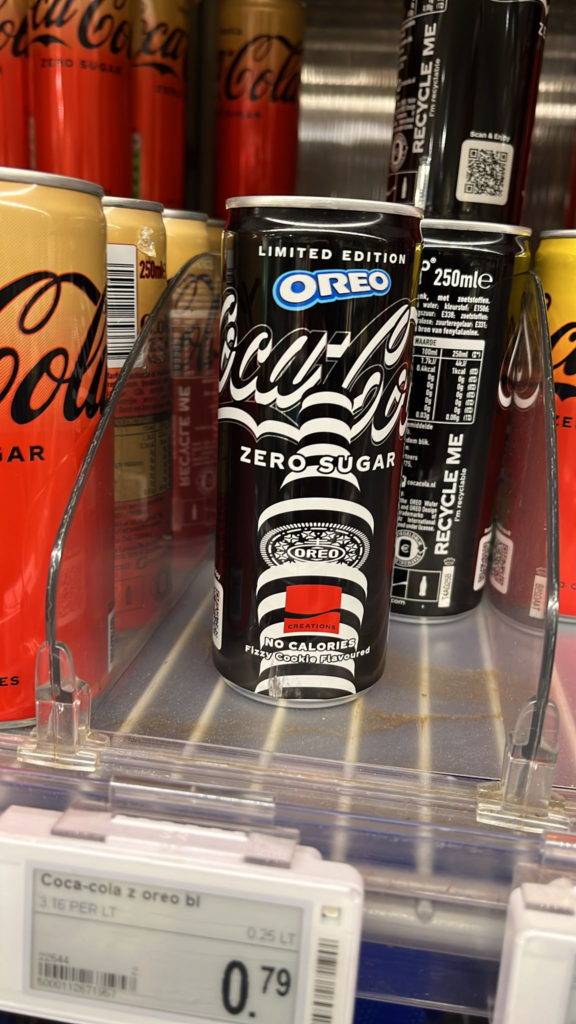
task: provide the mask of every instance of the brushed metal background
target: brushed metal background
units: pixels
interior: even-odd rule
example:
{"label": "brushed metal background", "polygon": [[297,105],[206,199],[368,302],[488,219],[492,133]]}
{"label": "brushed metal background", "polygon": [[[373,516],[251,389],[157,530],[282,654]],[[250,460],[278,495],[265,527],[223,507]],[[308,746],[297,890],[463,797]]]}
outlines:
{"label": "brushed metal background", "polygon": [[[298,193],[315,195],[328,194],[375,199],[385,199],[395,95],[397,51],[404,0],[307,0],[307,25],[301,99]],[[552,0],[538,102],[524,221],[536,231],[564,225],[576,130],[576,0]],[[211,211],[214,156],[217,0],[205,0],[193,9],[195,20],[191,46],[188,160],[188,206]]]}
{"label": "brushed metal background", "polygon": [[[395,98],[397,47],[404,4],[402,0],[307,0],[308,19],[300,117],[300,152],[298,190],[301,194],[329,194],[385,200],[388,163]],[[540,87],[524,221],[537,230],[563,224],[576,124],[576,0],[552,0]]]}

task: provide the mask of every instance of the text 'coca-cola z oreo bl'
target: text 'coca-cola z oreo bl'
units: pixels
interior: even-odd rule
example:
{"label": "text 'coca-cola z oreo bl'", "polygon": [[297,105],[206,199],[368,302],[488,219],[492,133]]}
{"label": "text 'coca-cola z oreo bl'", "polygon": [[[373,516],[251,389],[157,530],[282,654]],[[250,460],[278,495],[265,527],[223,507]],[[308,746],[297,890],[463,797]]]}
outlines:
{"label": "text 'coca-cola z oreo bl'", "polygon": [[229,220],[223,246],[223,298],[220,345],[218,506],[213,635],[215,664],[225,679],[259,698],[306,706],[348,700],[377,681],[383,672],[386,649],[395,527],[409,382],[421,211],[404,206],[355,200],[268,196],[228,200]]}

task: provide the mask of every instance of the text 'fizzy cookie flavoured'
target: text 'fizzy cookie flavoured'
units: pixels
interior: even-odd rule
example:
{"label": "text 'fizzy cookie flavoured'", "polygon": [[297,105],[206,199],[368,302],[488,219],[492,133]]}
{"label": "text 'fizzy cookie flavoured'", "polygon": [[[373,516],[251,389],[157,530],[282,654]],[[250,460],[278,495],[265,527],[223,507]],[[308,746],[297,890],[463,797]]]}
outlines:
{"label": "text 'fizzy cookie flavoured'", "polygon": [[406,207],[354,200],[289,197],[252,197],[228,201],[230,219],[224,236],[220,360],[218,503],[213,635],[215,664],[225,678],[253,695],[304,705],[349,699],[374,684],[382,673],[385,658],[397,505],[410,371],[417,255],[420,238],[420,212]]}

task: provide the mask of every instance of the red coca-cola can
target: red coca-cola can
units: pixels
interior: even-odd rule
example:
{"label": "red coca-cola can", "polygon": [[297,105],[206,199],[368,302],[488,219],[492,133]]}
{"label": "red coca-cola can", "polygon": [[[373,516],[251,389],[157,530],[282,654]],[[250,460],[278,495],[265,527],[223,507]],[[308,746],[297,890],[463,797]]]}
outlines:
{"label": "red coca-cola can", "polygon": [[[35,711],[35,664],[39,646],[46,638],[45,610],[48,573],[54,541],[82,462],[101,418],[106,389],[106,281],[105,222],[101,206],[102,189],[91,183],[18,170],[0,169],[0,216],[3,229],[0,239],[0,485],[0,532],[3,539],[0,597],[0,725],[20,725],[32,719]],[[56,639],[71,646],[77,676],[90,682],[105,679],[109,670],[110,638],[113,616],[112,459],[99,457],[90,475],[65,548],[55,616]]]}
{"label": "red coca-cola can", "polygon": [[304,30],[304,9],[300,0],[221,0],[219,15],[219,78],[216,135],[215,207],[218,217],[226,217],[226,198],[256,194],[293,194],[296,185],[298,138],[298,106]]}
{"label": "red coca-cola can", "polygon": [[26,0],[0,0],[0,165],[14,167],[27,168],[29,164],[28,123],[28,57],[27,4]]}
{"label": "red coca-cola can", "polygon": [[133,66],[133,124],[135,144],[134,165],[134,195],[172,207],[181,207],[184,201],[185,151],[186,70],[189,35],[190,0],[141,0],[139,21],[135,40]]}
{"label": "red coca-cola can", "polygon": [[97,180],[107,193],[130,195],[132,186],[131,96],[130,55],[134,0],[78,0],[73,5],[67,0],[32,0],[29,15],[29,48],[31,92],[31,106],[36,167],[42,171]]}

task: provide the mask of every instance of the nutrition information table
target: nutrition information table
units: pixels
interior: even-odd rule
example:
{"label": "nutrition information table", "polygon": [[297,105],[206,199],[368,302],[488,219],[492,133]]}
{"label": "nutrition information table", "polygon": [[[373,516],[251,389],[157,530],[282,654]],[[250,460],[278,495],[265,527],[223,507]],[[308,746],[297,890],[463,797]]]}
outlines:
{"label": "nutrition information table", "polygon": [[[472,424],[475,418],[485,343],[482,338],[469,336],[485,330],[488,319],[489,302],[482,298],[472,301],[467,298],[458,303],[423,301],[419,310],[417,335],[414,340],[413,363],[413,375],[410,419],[417,422]],[[437,327],[438,305],[445,320]],[[460,337],[461,332],[468,336]]]}

